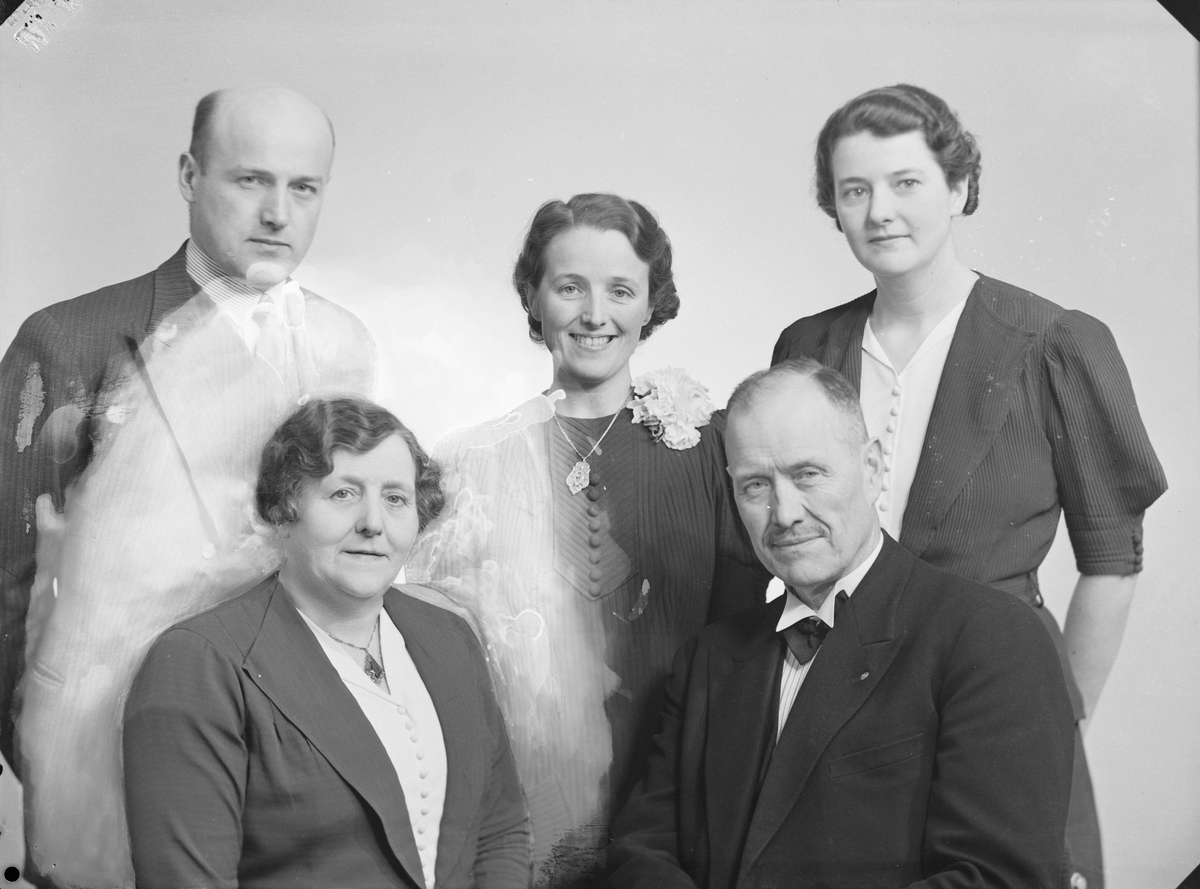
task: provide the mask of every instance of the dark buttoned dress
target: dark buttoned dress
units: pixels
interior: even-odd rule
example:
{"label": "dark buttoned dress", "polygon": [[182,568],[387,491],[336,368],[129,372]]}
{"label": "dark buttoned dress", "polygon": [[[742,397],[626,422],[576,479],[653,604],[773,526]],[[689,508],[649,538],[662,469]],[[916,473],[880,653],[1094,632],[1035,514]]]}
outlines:
{"label": "dark buttoned dress", "polygon": [[[1141,420],[1128,373],[1108,326],[1088,314],[1065,308],[1017,287],[981,275],[968,297],[953,338],[939,385],[904,517],[899,542],[922,559],[942,569],[1013,593],[1031,604],[1056,641],[1078,720],[1085,715],[1057,624],[1042,603],[1037,572],[1054,539],[1061,514],[1065,517],[1079,572],[1086,575],[1127,575],[1141,571],[1143,511],[1166,490],[1166,479]],[[771,363],[795,357],[812,357],[840,371],[858,388],[861,382],[862,338],[877,293],[873,291],[849,303],[799,320],[781,332]],[[1099,827],[1082,744],[1076,744],[1076,783],[1067,835],[1071,868],[1087,877],[1089,889],[1102,887]]]}

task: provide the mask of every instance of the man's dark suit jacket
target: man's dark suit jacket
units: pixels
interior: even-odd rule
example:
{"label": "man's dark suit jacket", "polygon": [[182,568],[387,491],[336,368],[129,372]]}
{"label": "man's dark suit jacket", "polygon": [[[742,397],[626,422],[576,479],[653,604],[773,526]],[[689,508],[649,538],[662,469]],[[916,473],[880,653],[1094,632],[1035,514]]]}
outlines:
{"label": "man's dark suit jacket", "polygon": [[[0,752],[14,766],[13,693],[24,667],[25,621],[35,570],[36,536],[35,503],[40,494],[51,494],[56,509],[62,509],[67,489],[90,462],[109,394],[117,390],[132,370],[139,345],[165,318],[190,302],[198,289],[186,272],[186,244],[154,272],[39,310],[25,321],[0,363],[0,564]],[[360,343],[371,340],[364,327],[352,314],[310,293],[305,301],[353,333]],[[365,391],[361,383],[352,382],[357,366],[347,380],[350,389]]]}
{"label": "man's dark suit jacket", "polygon": [[886,537],[879,556],[837,618],[810,668],[760,783],[760,769],[776,725],[782,644],[775,628],[784,599],[754,607],[709,627],[679,652],[646,776],[617,821],[610,853],[611,887],[773,887],[839,889],[855,887],[1054,887],[1059,879],[1072,764],[1073,724],[1071,708],[1052,643],[1031,610],[1018,599],[933,569]]}
{"label": "man's dark suit jacket", "polygon": [[[161,636],[138,674],[126,707],[124,753],[127,808],[138,887],[184,887],[423,887],[421,864],[398,776],[377,734],[275,577],[245,594],[185,622]],[[400,631],[438,712],[447,753],[447,783],[436,869],[437,889],[464,887],[527,887],[529,880],[529,833],[522,794],[488,671],[475,636],[460,617],[392,589],[385,596],[385,608]]]}

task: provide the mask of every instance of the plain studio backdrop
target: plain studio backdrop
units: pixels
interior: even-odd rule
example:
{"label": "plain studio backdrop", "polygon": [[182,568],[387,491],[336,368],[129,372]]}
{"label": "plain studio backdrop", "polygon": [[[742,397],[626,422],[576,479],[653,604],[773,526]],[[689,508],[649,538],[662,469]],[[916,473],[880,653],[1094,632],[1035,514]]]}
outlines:
{"label": "plain studio backdrop", "polygon": [[[541,201],[602,189],[638,199],[658,214],[674,244],[682,311],[635,355],[634,371],[684,366],[722,401],[741,377],[766,365],[779,330],[795,319],[866,293],[873,284],[812,198],[812,145],[827,114],[865,89],[897,82],[920,84],[943,96],[980,140],[984,163],[979,211],[955,223],[960,252],[972,267],[1107,321],[1127,361],[1145,421],[1171,485],[1147,515],[1145,564],[1121,653],[1086,738],[1095,778],[1111,889],[1173,888],[1200,858],[1200,604],[1192,561],[1199,472],[1197,45],[1153,0],[1022,2],[384,2],[163,3],[159,0],[47,0],[27,4],[0,28],[0,346],[5,349],[25,316],[42,306],[149,271],[186,238],[186,212],[174,178],[196,100],[214,88],[268,81],[289,85],[321,103],[337,126],[337,154],[318,235],[297,280],[360,314],[375,335],[382,358],[381,398],[430,445],[448,429],[497,415],[550,383],[550,359],[527,339],[523,313],[507,280],[526,225]],[[1061,619],[1076,575],[1064,531],[1042,574],[1049,605]],[[8,783],[0,832],[0,868],[20,863],[16,786]]]}

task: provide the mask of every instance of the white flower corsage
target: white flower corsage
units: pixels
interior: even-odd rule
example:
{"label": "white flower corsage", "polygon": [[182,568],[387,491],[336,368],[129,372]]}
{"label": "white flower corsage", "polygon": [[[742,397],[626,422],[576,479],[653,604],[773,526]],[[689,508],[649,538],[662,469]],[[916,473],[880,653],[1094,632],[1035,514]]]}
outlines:
{"label": "white flower corsage", "polygon": [[644,424],[652,433],[655,440],[664,442],[670,449],[681,450],[690,448],[699,443],[701,436],[698,428],[708,424],[715,407],[709,398],[707,389],[679,368],[666,368],[640,375],[633,382],[633,397],[629,403],[633,413],[633,422]]}

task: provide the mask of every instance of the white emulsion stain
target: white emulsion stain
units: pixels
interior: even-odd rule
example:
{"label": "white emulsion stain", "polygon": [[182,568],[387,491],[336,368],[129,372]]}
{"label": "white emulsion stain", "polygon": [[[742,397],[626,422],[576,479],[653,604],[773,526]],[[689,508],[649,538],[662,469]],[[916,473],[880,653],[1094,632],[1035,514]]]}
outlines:
{"label": "white emulsion stain", "polygon": [[40,371],[40,363],[35,361],[31,363],[28,369],[26,379],[20,395],[18,419],[15,438],[18,452],[21,452],[32,443],[35,422],[44,409],[44,388]]}
{"label": "white emulsion stain", "polygon": [[28,23],[14,35],[14,39],[28,47],[35,52],[40,52],[48,41],[47,35],[36,24]]}
{"label": "white emulsion stain", "polygon": [[85,419],[84,409],[73,403],[58,407],[47,417],[40,434],[40,444],[55,463],[61,465],[67,463],[75,454],[79,446],[78,427]]}
{"label": "white emulsion stain", "polygon": [[46,45],[50,38],[49,32],[56,29],[79,10],[82,0],[25,0],[20,9],[21,16],[13,15],[9,20],[9,27],[19,27],[13,35],[14,39],[35,52],[40,52]]}

